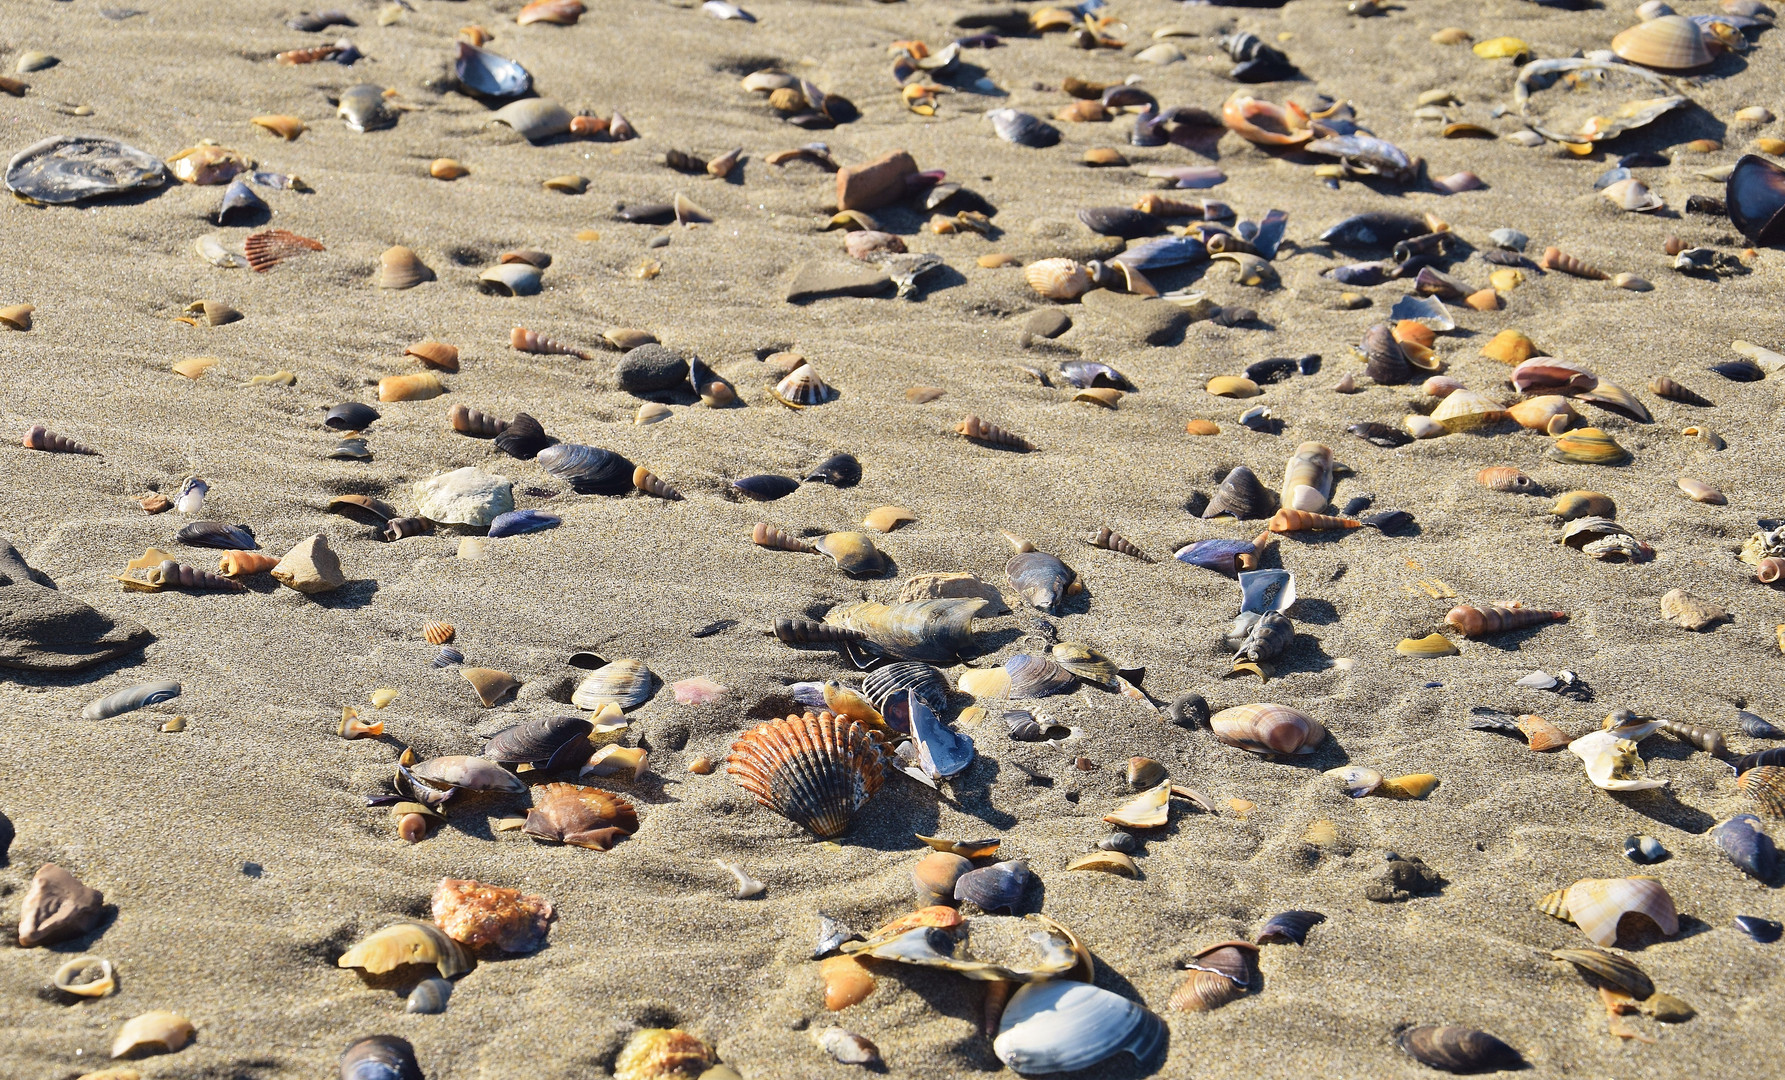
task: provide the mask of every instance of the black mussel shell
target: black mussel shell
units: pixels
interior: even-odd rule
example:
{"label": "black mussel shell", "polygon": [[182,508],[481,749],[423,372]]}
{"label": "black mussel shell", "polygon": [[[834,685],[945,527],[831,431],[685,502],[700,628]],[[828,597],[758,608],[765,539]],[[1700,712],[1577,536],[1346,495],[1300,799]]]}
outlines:
{"label": "black mussel shell", "polygon": [[532,85],[532,77],[519,63],[461,41],[458,45],[458,56],[455,63],[455,72],[461,87],[473,95],[501,99],[520,97],[528,92]]}
{"label": "black mussel shell", "polygon": [[244,219],[244,223],[253,223],[264,219],[264,215],[270,212],[266,203],[251,189],[243,178],[239,176],[231,180],[225,191],[219,208],[213,218],[215,224],[226,225],[233,219]]}
{"label": "black mussel shell", "polygon": [[1109,365],[1092,361],[1069,361],[1060,365],[1060,374],[1067,382],[1080,389],[1104,387],[1133,392],[1135,387],[1125,376]]}
{"label": "black mussel shell", "polygon": [[246,525],[233,525],[211,520],[197,520],[188,523],[177,532],[176,539],[182,543],[231,550],[258,550],[258,546],[252,533]]}
{"label": "black mussel shell", "polygon": [[1765,376],[1764,370],[1754,363],[1744,360],[1736,360],[1712,365],[1709,370],[1729,380],[1739,382],[1752,382],[1761,381]]}
{"label": "black mussel shell", "polygon": [[1724,217],[1728,215],[1726,203],[1722,200],[1712,196],[1698,195],[1689,195],[1686,200],[1684,206],[1685,212],[1712,217]]}
{"label": "black mussel shell", "polygon": [[495,437],[494,442],[498,449],[516,458],[526,460],[533,459],[544,449],[559,442],[556,438],[548,435],[537,420],[528,414],[522,412],[517,414],[504,431]]}
{"label": "black mussel shell", "polygon": [[675,210],[672,204],[665,203],[640,203],[636,204],[622,204],[616,208],[615,215],[617,219],[625,222],[643,224],[666,224],[675,219]]}
{"label": "black mussel shell", "polygon": [[732,481],[731,487],[738,494],[755,501],[772,501],[789,495],[798,488],[800,482],[792,478],[774,474],[759,474]]}
{"label": "black mussel shell", "polygon": [[1463,1027],[1450,1025],[1436,1026],[1429,1025],[1407,1028],[1397,1034],[1397,1044],[1407,1053],[1422,1063],[1434,1068],[1455,1073],[1473,1073],[1490,1071],[1522,1069],[1527,1065],[1519,1052],[1491,1034]]}
{"label": "black mussel shell", "polygon": [[1779,941],[1782,935],[1785,935],[1785,926],[1778,921],[1772,920],[1757,916],[1741,915],[1734,918],[1734,925],[1758,943],[1767,944]]}
{"label": "black mussel shell", "polygon": [[1773,739],[1785,738],[1785,731],[1756,714],[1744,710],[1738,712],[1737,716],[1739,724],[1744,734],[1754,738]]}
{"label": "black mussel shell", "polygon": [[1229,77],[1237,82],[1249,84],[1292,80],[1299,74],[1299,70],[1285,59],[1279,56],[1260,56],[1253,59],[1241,62],[1231,69]]}
{"label": "black mussel shell", "polygon": [[813,467],[803,478],[804,482],[826,484],[840,488],[851,487],[861,481],[862,473],[860,462],[852,454],[840,452],[826,458]]}
{"label": "black mussel shell", "polygon": [[1757,155],[1748,154],[1743,156],[1735,165],[1726,182],[1725,203],[1730,220],[1744,236],[1757,243],[1776,243],[1785,237],[1785,170]]}
{"label": "black mussel shell", "polygon": [[1130,208],[1118,206],[1103,206],[1080,209],[1077,216],[1086,227],[1101,235],[1132,239],[1159,234],[1164,231],[1164,222],[1154,215]]}
{"label": "black mussel shell", "polygon": [[1306,935],[1311,928],[1326,921],[1327,917],[1323,914],[1315,911],[1298,909],[1288,911],[1272,916],[1259,931],[1256,940],[1258,944],[1294,944],[1299,946],[1304,944]]}
{"label": "black mussel shell", "polygon": [[1348,432],[1377,446],[1391,449],[1406,445],[1414,441],[1412,436],[1397,427],[1377,422],[1363,422],[1347,427]]}
{"label": "black mussel shell", "polygon": [[364,430],[380,418],[380,413],[366,404],[350,402],[331,407],[325,415],[324,422],[328,428],[336,430]]}
{"label": "black mussel shell", "polygon": [[451,646],[443,646],[438,654],[431,663],[432,667],[441,668],[454,666],[462,664],[465,658],[461,650]]}
{"label": "black mussel shell", "polygon": [[1011,108],[995,109],[986,114],[998,136],[1015,144],[1032,148],[1041,148],[1055,145],[1060,141],[1061,133],[1057,128],[1033,115]]}
{"label": "black mussel shell", "polygon": [[415,1058],[413,1047],[407,1040],[391,1035],[373,1035],[356,1040],[345,1049],[340,1060],[340,1080],[426,1080]]}
{"label": "black mussel shell", "polygon": [[1712,828],[1709,835],[1725,857],[1744,873],[1762,882],[1770,882],[1776,868],[1777,853],[1774,843],[1765,831],[1759,818],[1752,814],[1740,813]]}
{"label": "black mussel shell", "polygon": [[1360,519],[1364,525],[1374,528],[1383,533],[1390,534],[1403,531],[1412,525],[1414,519],[1409,512],[1398,510],[1385,510]]}
{"label": "black mussel shell", "polygon": [[634,464],[617,453],[601,448],[569,443],[559,443],[540,450],[536,456],[537,462],[550,474],[569,483],[578,494],[621,495],[629,493],[633,488]]}
{"label": "black mussel shell", "polygon": [[1169,715],[1173,723],[1181,727],[1192,728],[1207,727],[1210,715],[1209,704],[1203,696],[1193,692],[1182,694],[1173,701],[1169,709]]}
{"label": "black mussel shell", "polygon": [[1381,285],[1392,278],[1391,266],[1381,262],[1364,262],[1333,267],[1323,272],[1323,276],[1342,284],[1363,287]]}
{"label": "black mussel shell", "polygon": [[1785,747],[1776,747],[1739,757],[1730,763],[1738,776],[1751,769],[1766,766],[1785,766]]}
{"label": "black mussel shell", "polygon": [[1356,517],[1373,504],[1374,497],[1370,495],[1360,495],[1349,498],[1340,511],[1340,516],[1349,517]]}
{"label": "black mussel shell", "polygon": [[586,757],[589,751],[588,735],[593,731],[591,722],[579,716],[551,716],[537,718],[503,729],[491,736],[484,749],[483,757],[507,766],[524,763],[551,770],[571,764],[578,753]]}
{"label": "black mussel shell", "polygon": [[1320,233],[1319,240],[1338,250],[1391,250],[1397,243],[1429,232],[1423,220],[1407,215],[1377,212],[1354,215]]}
{"label": "black mussel shell", "polygon": [[1305,376],[1310,376],[1319,372],[1322,364],[1322,358],[1320,354],[1306,354],[1296,359],[1299,373]]}
{"label": "black mussel shell", "polygon": [[610,661],[596,652],[585,650],[580,650],[570,654],[566,662],[571,666],[586,670],[594,670],[607,666]]}
{"label": "black mussel shell", "polygon": [[1251,363],[1244,370],[1245,377],[1260,385],[1276,383],[1286,381],[1299,372],[1299,361],[1291,358],[1272,358]]}

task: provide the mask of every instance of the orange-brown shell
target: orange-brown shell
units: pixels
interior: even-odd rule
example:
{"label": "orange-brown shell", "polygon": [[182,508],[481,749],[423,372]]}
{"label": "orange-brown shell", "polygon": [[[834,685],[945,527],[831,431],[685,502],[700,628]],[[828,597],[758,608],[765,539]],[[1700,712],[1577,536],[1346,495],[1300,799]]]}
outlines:
{"label": "orange-brown shell", "polygon": [[1205,1011],[1214,1009],[1245,994],[1253,985],[1251,964],[1259,949],[1249,942],[1229,941],[1205,948],[1185,965],[1190,969],[1185,981],[1174,991],[1167,1006],[1175,1011]]}
{"label": "orange-brown shell", "polygon": [[1248,141],[1261,145],[1289,146],[1307,142],[1314,136],[1307,114],[1294,103],[1280,106],[1243,95],[1236,95],[1223,104],[1222,119],[1225,126]]}
{"label": "orange-brown shell", "polygon": [[1474,637],[1540,625],[1569,618],[1566,612],[1499,606],[1481,607],[1463,605],[1452,608],[1445,621],[1469,637]]}
{"label": "orange-brown shell", "polygon": [[1286,507],[1278,511],[1268,522],[1269,532],[1320,531],[1356,528],[1361,526],[1361,522],[1352,518],[1320,514]]}
{"label": "orange-brown shell", "polygon": [[1216,738],[1229,745],[1258,754],[1267,755],[1311,753],[1328,733],[1319,721],[1298,709],[1274,703],[1259,703],[1224,709],[1210,717],[1209,726]]}
{"label": "orange-brown shell", "polygon": [[247,551],[231,551],[221,556],[219,566],[220,572],[231,577],[238,577],[270,570],[279,563],[279,558],[259,552]]}
{"label": "orange-brown shell", "polygon": [[492,946],[509,953],[531,953],[543,945],[554,916],[552,905],[539,896],[527,895],[518,890],[491,885],[472,880],[443,878],[432,896],[432,912],[435,922],[449,937],[473,949]]}
{"label": "orange-brown shell", "polygon": [[1555,725],[1543,717],[1532,714],[1518,716],[1516,723],[1517,728],[1527,737],[1530,748],[1535,751],[1541,752],[1559,749],[1568,745],[1573,739]]}
{"label": "orange-brown shell", "polygon": [[727,771],[763,805],[772,809],[821,838],[837,837],[849,828],[856,810],[878,791],[884,779],[885,762],[866,725],[825,712],[810,713],[765,723],[741,735],[732,746]]}
{"label": "orange-brown shell", "polygon": [[523,832],[534,837],[597,850],[608,850],[624,836],[636,832],[639,824],[636,811],[629,801],[610,792],[568,783],[549,783],[534,788],[535,806],[528,811]]}
{"label": "orange-brown shell", "polygon": [[1066,301],[1074,300],[1090,289],[1092,283],[1090,275],[1086,268],[1071,259],[1055,258],[1039,260],[1024,268],[1024,276],[1031,288],[1041,295],[1050,299]]}
{"label": "orange-brown shell", "polygon": [[456,632],[453,624],[442,621],[430,621],[423,624],[421,632],[425,640],[432,644],[443,645],[453,640]]}
{"label": "orange-brown shell", "polygon": [[410,346],[405,351],[405,355],[414,356],[426,366],[456,373],[459,369],[459,351],[455,346],[427,339]]}

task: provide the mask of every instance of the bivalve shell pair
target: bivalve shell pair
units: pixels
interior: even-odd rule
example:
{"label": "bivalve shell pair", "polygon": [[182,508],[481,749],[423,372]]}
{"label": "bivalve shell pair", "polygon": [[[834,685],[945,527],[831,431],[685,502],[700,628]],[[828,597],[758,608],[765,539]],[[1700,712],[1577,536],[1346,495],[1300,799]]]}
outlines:
{"label": "bivalve shell pair", "polygon": [[566,783],[551,783],[535,788],[535,804],[527,813],[523,832],[536,838],[596,850],[607,850],[621,839],[636,832],[639,824],[636,810],[628,800],[603,790]]}
{"label": "bivalve shell pair", "polygon": [[1195,1012],[1213,1010],[1245,994],[1253,986],[1252,967],[1259,949],[1249,942],[1229,941],[1206,947],[1182,965],[1190,972],[1172,995],[1167,1006],[1173,1010]]}
{"label": "bivalve shell pair", "polygon": [[866,725],[824,712],[789,717],[755,727],[733,743],[726,771],[761,803],[824,840],[842,834],[849,828],[856,811],[883,785],[885,767],[883,758]]}

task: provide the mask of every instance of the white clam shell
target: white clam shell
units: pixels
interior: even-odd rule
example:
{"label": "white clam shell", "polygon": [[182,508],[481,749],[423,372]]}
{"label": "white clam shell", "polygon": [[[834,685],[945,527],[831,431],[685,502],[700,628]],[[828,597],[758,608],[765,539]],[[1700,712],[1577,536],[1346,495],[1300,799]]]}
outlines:
{"label": "white clam shell", "polygon": [[531,142],[537,142],[567,132],[573,118],[570,112],[557,102],[543,97],[517,100],[498,110],[490,116],[490,122],[504,124]]}
{"label": "white clam shell", "polygon": [[1020,986],[1007,1005],[992,1050],[1002,1062],[1020,1074],[1033,1075],[1082,1069],[1124,1050],[1145,1064],[1163,1047],[1168,1036],[1164,1023],[1142,1006],[1126,998],[1085,982],[1055,981]]}
{"label": "white clam shell", "polygon": [[1654,730],[1653,724],[1633,729],[1597,731],[1573,741],[1569,746],[1569,751],[1582,758],[1589,778],[1598,787],[1608,790],[1642,790],[1663,787],[1669,784],[1667,780],[1634,777],[1632,773],[1640,763],[1635,742],[1625,735],[1640,733],[1639,738]]}

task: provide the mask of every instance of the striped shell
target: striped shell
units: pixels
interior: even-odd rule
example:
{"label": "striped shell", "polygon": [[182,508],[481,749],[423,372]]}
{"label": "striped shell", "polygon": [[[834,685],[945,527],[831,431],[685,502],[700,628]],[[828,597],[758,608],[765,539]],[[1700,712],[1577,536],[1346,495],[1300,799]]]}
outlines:
{"label": "striped shell", "polygon": [[430,621],[423,624],[420,631],[425,640],[434,645],[443,645],[453,640],[456,631],[452,623],[440,621]]}
{"label": "striped shell", "polygon": [[1253,984],[1250,968],[1253,959],[1259,951],[1257,946],[1247,942],[1229,941],[1205,948],[1186,964],[1190,974],[1171,996],[1167,1006],[1175,1011],[1208,1011],[1219,1007],[1245,994]]}
{"label": "striped shell", "polygon": [[1209,721],[1210,729],[1220,741],[1244,750],[1265,755],[1310,753],[1328,734],[1322,723],[1299,710],[1281,704],[1261,703],[1229,708],[1214,714]]}
{"label": "striped shell", "polygon": [[1070,259],[1056,258],[1041,260],[1031,264],[1024,271],[1025,279],[1032,289],[1046,298],[1065,301],[1075,300],[1090,289],[1092,282],[1090,274],[1085,267]]}
{"label": "striped shell", "polygon": [[884,778],[884,760],[864,725],[821,711],[774,721],[745,732],[732,746],[727,771],[761,803],[825,840],[848,830],[855,811],[879,790]]}
{"label": "striped shell", "polygon": [[1575,923],[1597,946],[1610,947],[1617,941],[1621,922],[1629,915],[1641,915],[1656,925],[1664,936],[1672,936],[1679,931],[1679,921],[1672,898],[1658,879],[1638,876],[1612,879],[1584,879],[1567,888],[1548,895],[1540,902],[1539,910],[1554,917]]}
{"label": "striped shell", "polygon": [[784,400],[800,406],[818,405],[833,400],[838,396],[838,392],[823,380],[809,364],[802,364],[778,382],[775,387],[776,395]]}

